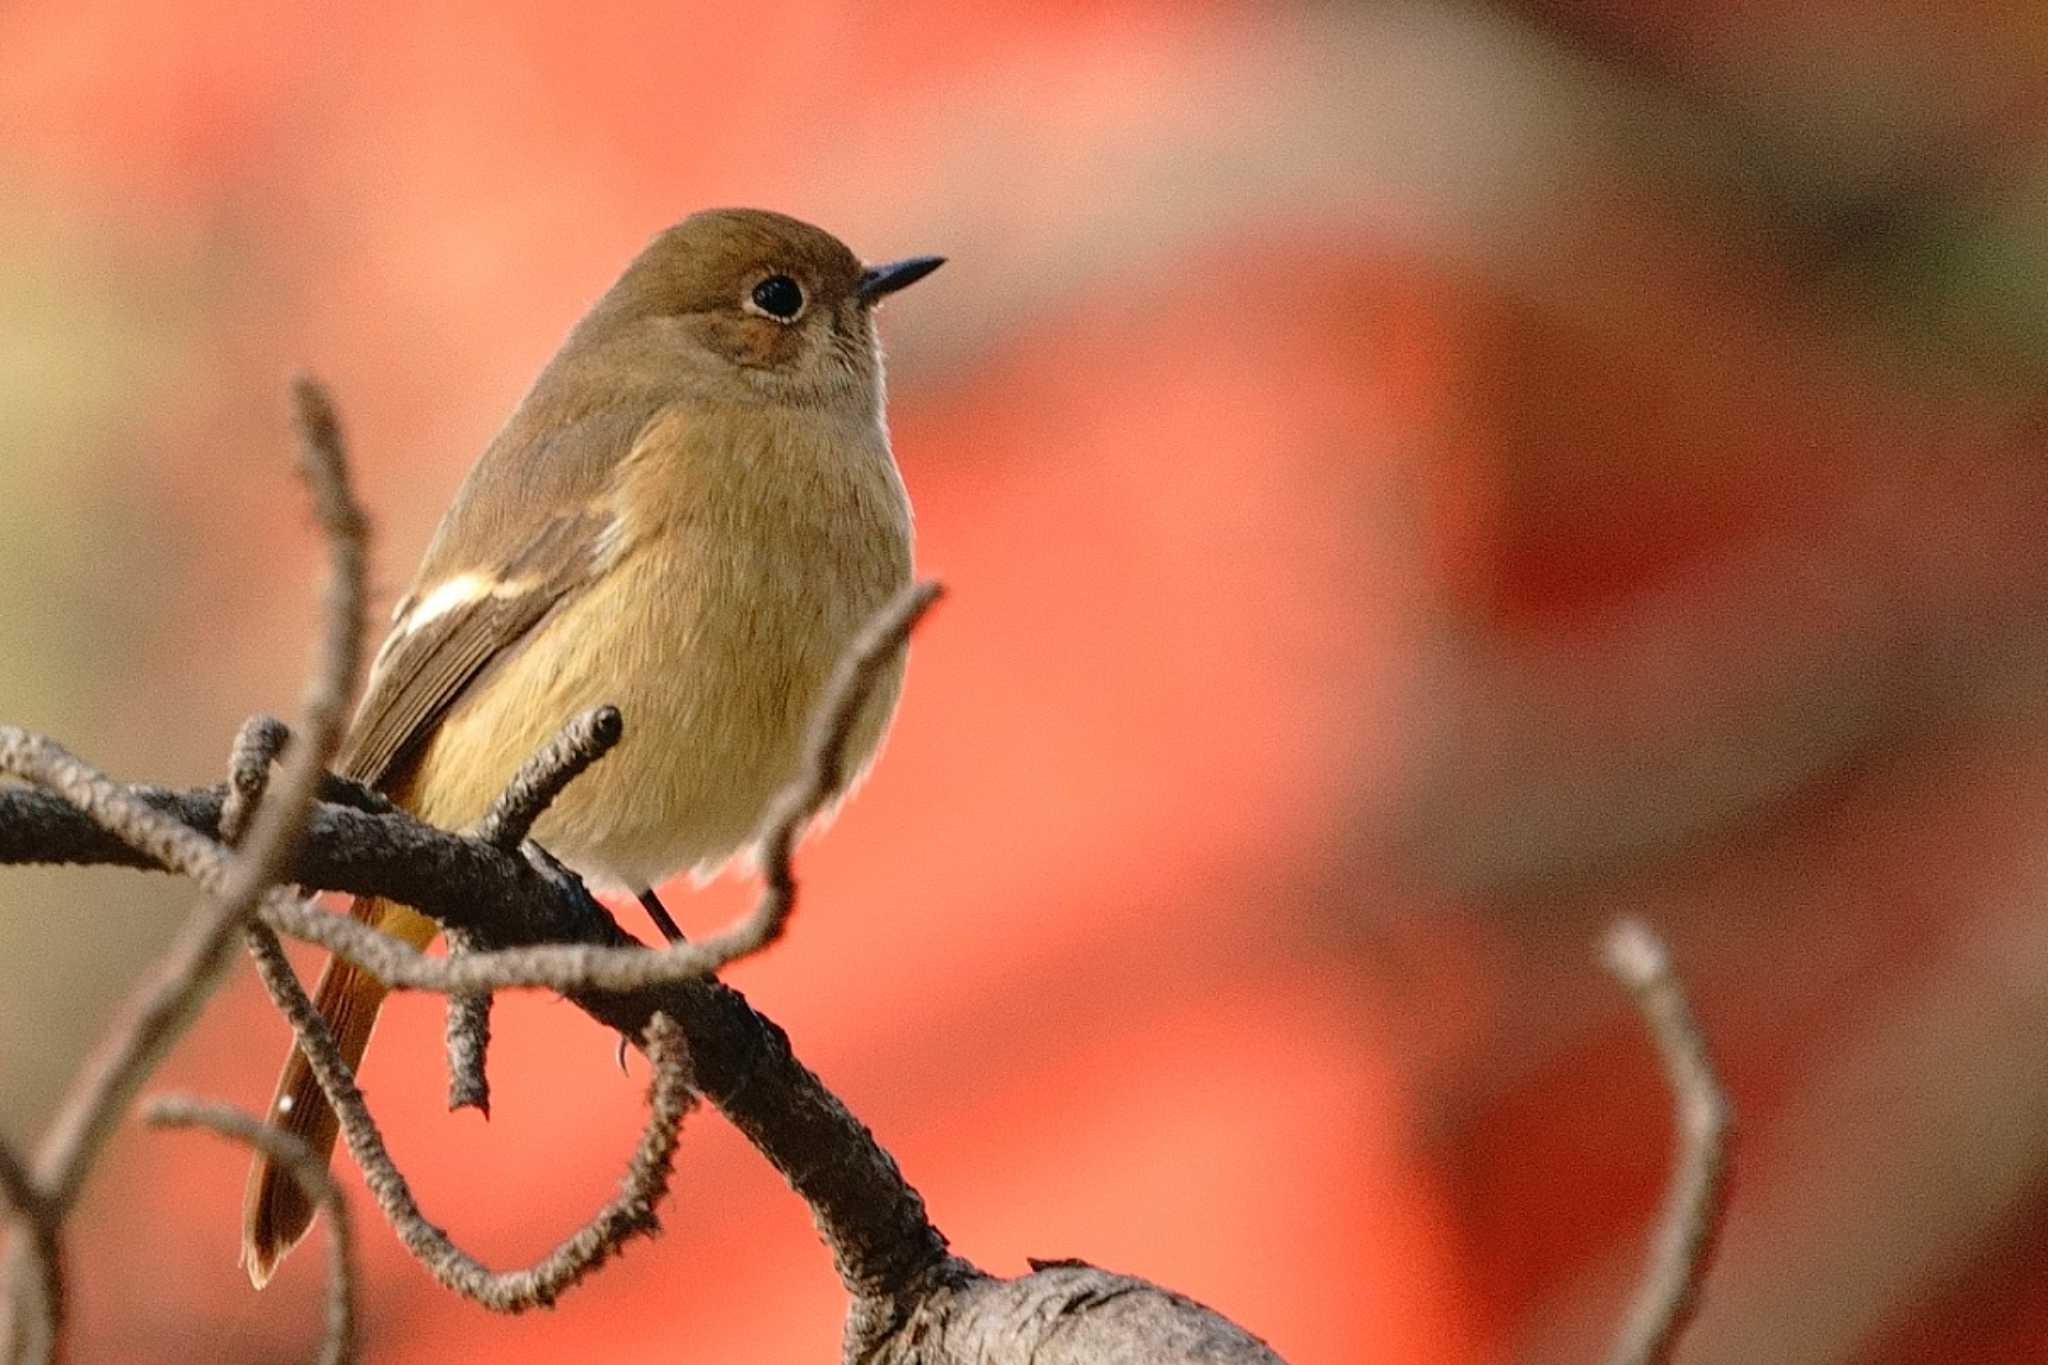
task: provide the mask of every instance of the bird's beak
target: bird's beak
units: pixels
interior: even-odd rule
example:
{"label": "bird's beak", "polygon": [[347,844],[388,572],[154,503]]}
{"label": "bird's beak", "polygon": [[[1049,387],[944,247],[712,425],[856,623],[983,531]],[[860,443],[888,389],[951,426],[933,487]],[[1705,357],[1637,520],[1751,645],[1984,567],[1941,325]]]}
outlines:
{"label": "bird's beak", "polygon": [[872,303],[887,295],[903,289],[928,275],[945,263],[945,258],[937,256],[920,256],[867,268],[862,274],[856,292],[861,302]]}

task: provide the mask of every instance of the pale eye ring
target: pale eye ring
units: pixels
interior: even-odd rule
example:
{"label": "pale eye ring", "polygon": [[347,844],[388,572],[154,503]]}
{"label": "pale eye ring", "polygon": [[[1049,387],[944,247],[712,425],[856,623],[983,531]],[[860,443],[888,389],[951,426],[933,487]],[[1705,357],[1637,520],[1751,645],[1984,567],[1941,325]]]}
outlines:
{"label": "pale eye ring", "polygon": [[750,291],[745,304],[748,310],[785,324],[795,321],[803,311],[807,300],[803,289],[794,279],[784,274],[773,274],[757,282]]}

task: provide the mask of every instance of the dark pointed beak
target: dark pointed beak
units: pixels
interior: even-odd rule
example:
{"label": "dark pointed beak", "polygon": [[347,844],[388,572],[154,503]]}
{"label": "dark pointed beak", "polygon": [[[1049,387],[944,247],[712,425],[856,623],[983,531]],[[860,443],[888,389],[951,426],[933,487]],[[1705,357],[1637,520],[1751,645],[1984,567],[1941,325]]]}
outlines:
{"label": "dark pointed beak", "polygon": [[938,256],[921,256],[870,267],[863,272],[856,290],[857,295],[864,303],[872,303],[887,295],[898,291],[924,278],[945,263],[945,258]]}

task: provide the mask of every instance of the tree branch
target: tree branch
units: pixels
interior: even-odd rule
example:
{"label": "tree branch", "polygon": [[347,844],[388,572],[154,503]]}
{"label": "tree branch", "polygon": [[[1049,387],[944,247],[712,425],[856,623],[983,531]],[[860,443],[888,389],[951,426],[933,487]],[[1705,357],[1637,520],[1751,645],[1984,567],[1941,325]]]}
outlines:
{"label": "tree branch", "polygon": [[[856,639],[825,692],[798,779],[776,799],[762,836],[763,891],[751,910],[713,938],[650,951],[624,932],[573,873],[524,838],[552,800],[620,737],[621,718],[606,708],[579,717],[525,768],[471,834],[434,830],[360,785],[324,775],[359,664],[363,520],[348,497],[333,409],[318,388],[303,380],[294,389],[303,462],[333,553],[322,646],[300,738],[260,716],[238,735],[227,786],[184,792],[118,785],[42,737],[0,728],[0,769],[37,785],[0,788],[0,861],[159,867],[192,877],[207,895],[67,1103],[33,1173],[0,1145],[0,1192],[22,1228],[9,1263],[14,1357],[46,1361],[62,1327],[63,1281],[57,1232],[83,1177],[134,1089],[215,984],[237,929],[335,1109],[369,1187],[404,1242],[444,1285],[502,1312],[546,1304],[654,1224],[693,1089],[715,1104],[807,1203],[851,1299],[842,1358],[891,1365],[980,1365],[1142,1362],[1271,1365],[1279,1358],[1243,1329],[1168,1289],[1071,1261],[1036,1263],[1029,1275],[998,1280],[953,1255],[889,1153],[794,1054],[787,1035],[711,974],[777,939],[797,902],[792,853],[810,819],[845,786],[845,749],[878,680],[941,590],[928,582],[901,593]],[[481,1102],[483,1035],[476,1012],[492,990],[545,985],[644,1048],[655,1065],[648,1120],[618,1194],[584,1226],[529,1270],[490,1272],[423,1218],[328,1030],[285,960],[275,932],[292,933],[355,960],[395,988],[451,992],[456,1083]],[[1643,1365],[1665,1361],[1695,1292],[1720,1209],[1725,1108],[1663,951],[1639,929],[1617,936],[1614,961],[1654,1026],[1679,1098],[1684,1148],[1647,1282],[1615,1360]],[[279,882],[391,899],[432,915],[464,950],[436,960],[352,920],[306,906]],[[327,1350],[338,1361],[349,1352],[347,1225],[332,1185],[295,1164],[338,1231]],[[156,1117],[207,1125],[278,1151],[278,1135],[245,1116],[173,1102]]]}
{"label": "tree branch", "polygon": [[1608,1359],[1609,1365],[1667,1365],[1694,1313],[1726,1208],[1728,1152],[1733,1112],[1714,1072],[1706,1044],[1663,942],[1641,921],[1626,919],[1614,926],[1603,943],[1608,969],[1629,988],[1653,1035],[1672,1091],[1680,1149],[1641,1281]]}
{"label": "tree branch", "polygon": [[12,1362],[42,1362],[54,1359],[66,1310],[62,1252],[59,1236],[62,1214],[51,1206],[16,1153],[0,1141],[0,1198],[4,1198],[17,1232],[7,1255],[7,1359]]}
{"label": "tree branch", "polygon": [[[63,1308],[55,1229],[75,1202],[85,1179],[142,1082],[188,1027],[227,969],[237,932],[299,850],[314,793],[337,744],[359,660],[365,524],[349,493],[343,454],[330,405],[317,386],[303,379],[293,387],[301,467],[331,550],[323,633],[307,692],[305,734],[288,756],[274,799],[254,811],[247,841],[235,854],[178,824],[49,741],[11,728],[0,729],[0,771],[41,785],[79,806],[109,833],[194,879],[209,895],[188,917],[168,949],[142,981],[68,1090],[40,1146],[31,1182],[41,1216],[30,1221],[35,1247],[10,1256],[11,1275],[39,1274],[47,1286],[37,1297],[50,1330],[46,1343],[17,1320],[9,1335],[21,1348],[16,1359],[43,1360],[54,1351]],[[257,771],[249,756],[262,725],[251,725],[237,739],[231,767],[238,794]],[[238,826],[249,813],[239,798],[229,815]],[[19,1306],[29,1295],[19,1286],[8,1297]]]}
{"label": "tree branch", "polygon": [[616,707],[606,705],[588,710],[571,719],[553,739],[527,761],[474,828],[476,837],[503,850],[513,851],[526,839],[532,827],[567,786],[612,749],[623,735],[623,718]]}
{"label": "tree branch", "polygon": [[494,1311],[514,1313],[548,1305],[617,1252],[629,1237],[657,1232],[656,1204],[666,1195],[681,1123],[693,1104],[687,1053],[679,1030],[665,1016],[650,1018],[643,1043],[654,1069],[648,1119],[618,1193],[588,1221],[530,1268],[503,1272],[490,1271],[424,1218],[408,1185],[390,1157],[379,1130],[328,1027],[297,980],[274,934],[264,925],[249,928],[250,947],[262,979],[293,1028],[300,1046],[340,1120],[342,1133],[376,1201],[408,1250],[446,1287]]}
{"label": "tree branch", "polygon": [[975,1273],[936,1285],[895,1322],[878,1320],[868,1328],[873,1344],[857,1355],[852,1348],[852,1330],[843,1360],[868,1365],[977,1365],[1000,1362],[1042,1365],[1281,1365],[1281,1358],[1256,1337],[1199,1303],[1143,1280],[1108,1272],[1077,1261],[1034,1262],[1034,1273],[1007,1281]]}
{"label": "tree branch", "polygon": [[[491,1109],[487,1065],[493,995],[489,990],[451,992],[448,997],[444,1038],[449,1070],[448,1109],[452,1112],[465,1108],[475,1108],[488,1119]],[[460,929],[449,929],[444,936],[449,958],[477,951],[469,932]]]}

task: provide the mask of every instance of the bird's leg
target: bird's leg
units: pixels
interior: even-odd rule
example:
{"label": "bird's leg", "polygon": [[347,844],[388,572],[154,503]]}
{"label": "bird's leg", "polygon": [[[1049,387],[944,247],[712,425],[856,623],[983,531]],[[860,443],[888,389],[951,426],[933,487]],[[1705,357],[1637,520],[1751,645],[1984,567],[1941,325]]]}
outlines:
{"label": "bird's leg", "polygon": [[638,894],[639,901],[657,928],[671,944],[684,941],[684,935],[653,890],[649,888],[641,890]]}
{"label": "bird's leg", "polygon": [[[637,892],[637,898],[657,928],[671,944],[684,941],[684,935],[651,887]],[[623,1033],[618,1040],[617,1063],[621,1071],[625,1072],[625,1057],[628,1043]]]}

